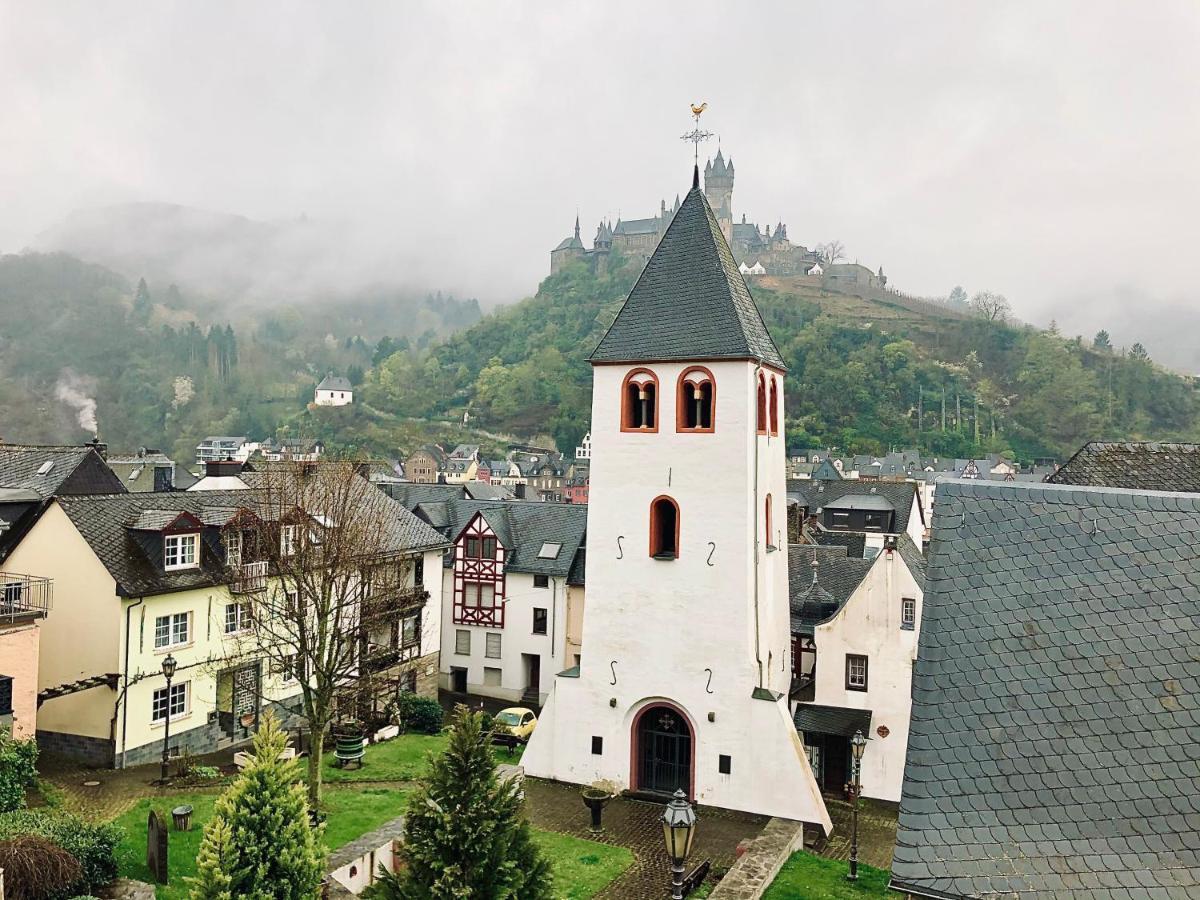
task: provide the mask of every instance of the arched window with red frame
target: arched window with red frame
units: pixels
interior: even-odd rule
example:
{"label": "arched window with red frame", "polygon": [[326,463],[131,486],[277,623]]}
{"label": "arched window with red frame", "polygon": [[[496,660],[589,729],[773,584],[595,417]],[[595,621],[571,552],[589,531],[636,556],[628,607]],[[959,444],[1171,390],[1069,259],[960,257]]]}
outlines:
{"label": "arched window with red frame", "polygon": [[661,495],[652,501],[650,515],[649,555],[655,559],[664,560],[676,559],[679,555],[680,513],[678,505],[674,499],[665,495]]}
{"label": "arched window with red frame", "polygon": [[715,379],[710,370],[701,366],[693,366],[681,373],[678,380],[676,407],[678,432],[712,433],[715,429]]}
{"label": "arched window with red frame", "polygon": [[760,371],[757,380],[757,404],[756,429],[758,434],[767,434],[767,414],[766,409],[767,399],[766,384],[764,376]]}
{"label": "arched window with red frame", "polygon": [[650,369],[640,368],[630,371],[625,377],[622,385],[621,414],[621,431],[626,432],[658,432],[658,379]]}
{"label": "arched window with red frame", "polygon": [[770,434],[777,437],[779,433],[779,408],[778,387],[776,378],[773,374],[770,381],[769,404]]}
{"label": "arched window with red frame", "polygon": [[766,545],[768,549],[775,549],[774,539],[772,509],[772,495],[767,493],[764,504],[764,520],[766,540]]}

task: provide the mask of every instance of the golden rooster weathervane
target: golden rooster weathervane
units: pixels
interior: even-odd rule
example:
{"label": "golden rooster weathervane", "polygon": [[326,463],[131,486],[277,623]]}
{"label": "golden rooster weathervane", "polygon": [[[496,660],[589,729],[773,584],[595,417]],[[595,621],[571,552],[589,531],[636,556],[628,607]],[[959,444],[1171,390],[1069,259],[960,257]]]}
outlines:
{"label": "golden rooster weathervane", "polygon": [[698,152],[699,144],[712,136],[712,132],[702,131],[699,127],[700,116],[707,108],[707,102],[703,102],[698,105],[692,103],[690,107],[696,125],[692,131],[681,136],[682,140],[688,141],[694,143],[694,161],[698,170]]}

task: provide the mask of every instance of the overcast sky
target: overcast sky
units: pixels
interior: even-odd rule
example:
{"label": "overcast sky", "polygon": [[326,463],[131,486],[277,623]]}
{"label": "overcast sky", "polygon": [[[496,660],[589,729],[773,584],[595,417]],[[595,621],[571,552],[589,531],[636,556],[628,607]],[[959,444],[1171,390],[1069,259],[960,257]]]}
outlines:
{"label": "overcast sky", "polygon": [[548,269],[548,250],[569,231],[578,208],[588,244],[601,215],[647,216],[689,185],[688,102],[708,101],[704,122],[736,162],[735,217],[787,225],[790,238],[810,246],[837,237],[855,257],[914,294],[946,294],[953,285],[1004,292],[1022,318],[1089,333],[1107,324],[1118,340],[1167,341],[1178,328],[1171,314],[1200,306],[1200,3],[1194,2],[697,3],[109,3],[0,0],[0,249],[15,252],[75,208],[126,201],[166,201],[271,220],[299,216],[330,222],[411,280],[500,302],[530,293]]}

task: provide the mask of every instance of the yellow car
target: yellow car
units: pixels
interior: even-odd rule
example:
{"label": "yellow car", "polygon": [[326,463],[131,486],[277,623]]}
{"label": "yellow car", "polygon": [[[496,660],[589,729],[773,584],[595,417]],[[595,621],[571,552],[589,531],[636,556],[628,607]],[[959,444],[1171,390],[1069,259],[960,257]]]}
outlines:
{"label": "yellow car", "polygon": [[505,726],[510,734],[514,735],[520,742],[527,742],[536,727],[537,721],[535,714],[529,708],[511,707],[501,711],[494,716],[496,724]]}

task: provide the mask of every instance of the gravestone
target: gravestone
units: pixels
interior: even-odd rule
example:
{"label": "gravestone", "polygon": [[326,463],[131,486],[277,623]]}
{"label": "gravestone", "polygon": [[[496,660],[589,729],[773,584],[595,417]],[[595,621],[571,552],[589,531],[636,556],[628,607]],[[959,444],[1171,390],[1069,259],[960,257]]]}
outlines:
{"label": "gravestone", "polygon": [[168,884],[168,831],[166,825],[155,811],[151,810],[148,817],[147,830],[147,866],[157,883]]}

